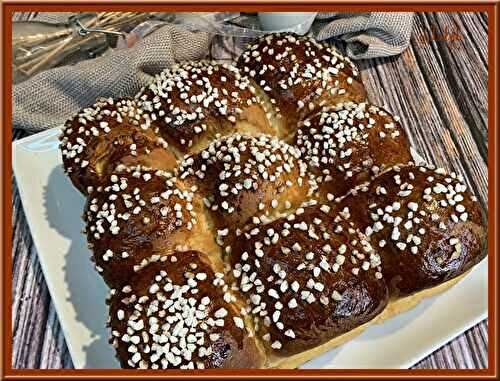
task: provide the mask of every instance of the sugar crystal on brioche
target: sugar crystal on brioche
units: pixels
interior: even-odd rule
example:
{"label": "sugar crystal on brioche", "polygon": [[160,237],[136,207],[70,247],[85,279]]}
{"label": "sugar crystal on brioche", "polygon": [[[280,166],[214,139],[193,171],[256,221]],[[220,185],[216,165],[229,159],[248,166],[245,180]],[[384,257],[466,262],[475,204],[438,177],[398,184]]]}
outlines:
{"label": "sugar crystal on brioche", "polygon": [[366,97],[365,89],[360,80],[359,71],[349,58],[343,56],[334,47],[318,42],[308,36],[301,36],[291,33],[278,33],[264,36],[249,45],[239,58],[237,65],[244,74],[249,76],[254,82],[260,96],[266,103],[266,109],[273,123],[281,137],[287,137],[293,134],[300,117],[325,105],[349,101],[362,102]]}
{"label": "sugar crystal on brioche", "polygon": [[266,221],[285,211],[298,207],[302,202],[305,195],[310,194],[316,189],[316,182],[308,173],[306,164],[300,159],[300,153],[297,148],[271,136],[265,135],[253,136],[234,134],[214,141],[204,150],[192,157],[188,157],[180,164],[179,178],[187,182],[198,184],[203,197],[204,204],[214,215],[220,241],[235,229],[240,229],[252,221]]}
{"label": "sugar crystal on brioche", "polygon": [[382,279],[380,257],[352,222],[348,222],[339,215],[332,217],[329,205],[312,203],[312,205],[300,208],[270,223],[248,227],[233,245],[230,256],[233,276],[237,287],[247,298],[248,310],[254,318],[257,333],[275,355],[284,356],[307,350],[336,337],[370,320],[383,310],[388,300],[387,287]]}
{"label": "sugar crystal on brioche", "polygon": [[102,178],[112,173],[119,164],[131,166],[144,165],[163,170],[173,169],[176,165],[176,158],[168,148],[168,143],[152,129],[141,111],[133,100],[124,98],[115,100],[111,99],[98,99],[93,106],[82,109],[71,119],[67,121],[60,137],[60,148],[62,155],[64,168],[73,183],[83,194],[87,194],[91,190],[98,185]]}
{"label": "sugar crystal on brioche", "polygon": [[394,167],[376,177],[369,183],[358,187],[350,194],[341,199],[335,208],[344,211],[344,216],[358,225],[370,239],[374,247],[378,247],[382,260],[383,273],[394,295],[407,295],[439,284],[465,272],[485,257],[485,242],[486,232],[482,226],[483,220],[481,208],[475,197],[467,189],[462,177],[454,173],[447,174],[444,170],[425,166],[404,165]]}
{"label": "sugar crystal on brioche", "polygon": [[84,216],[89,247],[93,250],[93,259],[98,270],[112,288],[128,281],[131,276],[150,263],[164,260],[167,255],[180,248],[187,249],[204,249],[216,255],[219,251],[215,243],[209,224],[205,218],[200,200],[194,196],[193,190],[187,187],[175,178],[172,174],[158,170],[153,170],[136,167],[112,175],[89,195]]}
{"label": "sugar crystal on brioche", "polygon": [[359,104],[348,102],[338,104],[334,106],[325,106],[321,111],[311,114],[299,122],[294,141],[301,151],[303,158],[308,162],[310,170],[316,175],[316,179],[323,193],[331,197],[341,196],[357,185],[368,180],[372,176],[387,168],[412,161],[409,143],[404,130],[400,125],[398,117],[393,116],[381,107],[364,103]]}
{"label": "sugar crystal on brioche", "polygon": [[136,96],[137,102],[150,122],[154,125],[159,127],[160,134],[174,146],[182,154],[196,152],[206,147],[216,135],[226,135],[234,133],[275,133],[268,121],[260,100],[255,94],[255,90],[247,77],[242,75],[236,67],[230,64],[222,64],[212,61],[202,61],[177,64],[155,76],[155,79]]}
{"label": "sugar crystal on brioche", "polygon": [[180,253],[174,252],[165,262],[152,264],[133,276],[126,285],[119,289],[112,290],[110,300],[110,317],[111,337],[110,341],[117,350],[117,356],[124,368],[159,369],[179,368],[186,369],[223,368],[240,367],[253,368],[262,366],[264,361],[263,352],[257,342],[251,324],[246,324],[246,319],[236,299],[225,280],[220,263],[210,263],[204,253],[189,251]]}

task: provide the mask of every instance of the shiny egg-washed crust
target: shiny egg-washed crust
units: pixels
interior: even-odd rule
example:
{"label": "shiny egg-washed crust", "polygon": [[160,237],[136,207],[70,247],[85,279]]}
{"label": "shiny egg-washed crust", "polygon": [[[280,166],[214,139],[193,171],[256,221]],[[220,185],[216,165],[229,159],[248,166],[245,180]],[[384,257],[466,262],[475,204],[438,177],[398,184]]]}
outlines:
{"label": "shiny egg-washed crust", "polygon": [[109,176],[106,180],[89,195],[84,214],[88,243],[93,252],[93,261],[109,287],[119,287],[142,268],[152,262],[156,262],[180,247],[188,247],[194,249],[203,249],[213,253],[219,253],[213,239],[213,235],[205,218],[199,198],[194,197],[193,192],[167,172],[136,168]]}
{"label": "shiny egg-washed crust", "polygon": [[272,136],[262,135],[255,137],[237,134],[214,141],[204,150],[193,157],[186,158],[180,165],[179,178],[188,183],[196,184],[207,208],[212,213],[218,233],[217,240],[220,244],[235,231],[254,221],[266,221],[285,211],[297,208],[306,196],[313,193],[316,188],[316,183],[307,172],[307,166],[300,158],[300,153],[296,148]]}
{"label": "shiny egg-washed crust", "polygon": [[287,137],[295,131],[297,122],[305,115],[324,105],[333,104],[350,101],[361,102],[366,99],[366,91],[361,81],[359,71],[350,59],[340,54],[334,47],[318,42],[311,38],[290,33],[279,33],[264,36],[248,46],[238,59],[237,64],[243,74],[249,76],[253,80],[261,98],[266,102],[266,110],[272,115],[271,119],[282,137]]}
{"label": "shiny egg-washed crust", "polygon": [[381,108],[361,103],[366,95],[355,66],[335,51],[307,37],[281,34],[262,38],[242,55],[236,67],[205,62],[179,64],[159,75],[133,99],[100,100],[66,123],[60,145],[65,170],[77,188],[87,197],[84,216],[87,238],[97,269],[111,288],[110,309],[111,341],[124,368],[292,367],[343,341],[377,319],[399,302],[431,294],[461,277],[485,256],[485,229],[479,205],[456,174],[410,165],[386,168],[410,160],[407,139],[397,119]]}
{"label": "shiny egg-washed crust", "polygon": [[421,291],[406,297],[390,299],[388,304],[384,310],[372,320],[328,341],[325,343],[308,350],[286,357],[274,357],[269,360],[272,368],[291,369],[297,368],[301,365],[331,350],[347,343],[360,334],[372,324],[381,324],[395,316],[410,310],[416,306],[423,300],[430,297],[435,296],[445,291],[459,282],[469,274],[467,272],[459,276],[443,283],[435,287]]}
{"label": "shiny egg-washed crust", "polygon": [[117,356],[123,368],[160,369],[176,368],[187,369],[221,368],[256,368],[262,366],[265,358],[262,349],[258,344],[251,326],[246,323],[234,296],[225,281],[221,266],[209,261],[204,253],[193,251],[175,252],[159,262],[155,262],[130,279],[122,288],[113,290],[109,299],[111,336],[110,341],[117,351]]}
{"label": "shiny egg-washed crust", "polygon": [[354,224],[345,220],[339,215],[335,217],[330,216],[330,206],[317,204],[298,209],[293,213],[270,223],[249,227],[232,246],[229,260],[231,264],[235,286],[247,299],[247,310],[253,315],[257,334],[274,356],[288,356],[313,348],[371,320],[383,310],[388,300],[388,292],[380,270],[380,258],[363,235],[356,228]]}
{"label": "shiny egg-washed crust", "polygon": [[298,123],[299,128],[295,136],[295,144],[301,151],[303,159],[309,164],[310,169],[315,175],[322,195],[331,198],[343,195],[356,186],[368,180],[374,175],[397,164],[409,163],[412,159],[409,143],[405,132],[399,122],[399,118],[392,115],[382,108],[364,103],[358,104],[350,102],[332,106],[324,107],[320,112],[310,115]]}
{"label": "shiny egg-washed crust", "polygon": [[88,194],[94,187],[98,186],[102,178],[112,173],[120,165],[129,166],[142,165],[163,170],[173,169],[176,165],[176,157],[168,148],[168,143],[157,134],[144,117],[142,111],[137,108],[135,101],[126,98],[116,100],[103,98],[98,100],[93,106],[85,108],[78,112],[76,116],[66,122],[60,138],[60,148],[62,155],[64,168],[75,187],[79,189],[83,194]]}
{"label": "shiny egg-washed crust", "polygon": [[155,79],[136,96],[137,101],[146,118],[154,125],[159,127],[160,134],[182,154],[197,152],[205,147],[218,135],[226,135],[234,133],[276,133],[269,123],[260,100],[255,94],[255,90],[246,76],[242,76],[237,68],[230,64],[220,64],[214,61],[202,61],[177,64],[155,76]]}
{"label": "shiny egg-washed crust", "polygon": [[418,291],[436,286],[465,272],[485,257],[486,234],[481,208],[475,197],[469,192],[461,177],[455,173],[447,174],[443,170],[432,167],[406,165],[395,167],[374,178],[370,183],[359,187],[343,198],[335,208],[343,211],[343,215],[350,221],[354,221],[370,239],[373,246],[380,254],[382,261],[382,271],[393,296],[403,296],[412,294]]}

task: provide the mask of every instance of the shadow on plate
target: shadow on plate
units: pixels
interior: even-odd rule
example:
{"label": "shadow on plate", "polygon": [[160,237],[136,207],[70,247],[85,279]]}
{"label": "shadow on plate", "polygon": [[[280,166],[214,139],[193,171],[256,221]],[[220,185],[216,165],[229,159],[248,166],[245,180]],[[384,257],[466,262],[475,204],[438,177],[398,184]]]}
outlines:
{"label": "shadow on plate", "polygon": [[[93,340],[91,344],[83,348],[86,356],[84,368],[108,368],[117,366],[113,348],[106,342],[109,334],[106,324],[108,310],[105,302],[108,292],[108,288],[93,267],[90,257],[91,253],[86,244],[86,238],[82,231],[84,227],[82,216],[85,199],[71,184],[59,165],[50,174],[44,194],[46,215],[51,227],[70,240],[71,244],[68,252],[65,256],[65,263],[60,265],[65,274],[65,280],[69,295],[67,300],[71,303],[76,313],[77,320],[85,325],[90,332]],[[59,192],[62,188],[65,192]]]}

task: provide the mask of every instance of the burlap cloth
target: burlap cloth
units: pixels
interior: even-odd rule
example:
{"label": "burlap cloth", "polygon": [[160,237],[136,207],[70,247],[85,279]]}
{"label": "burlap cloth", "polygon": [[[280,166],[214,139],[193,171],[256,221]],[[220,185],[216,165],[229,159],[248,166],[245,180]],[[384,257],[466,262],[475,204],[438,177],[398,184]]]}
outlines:
{"label": "burlap cloth", "polygon": [[[209,51],[211,39],[209,34],[202,32],[193,33],[174,25],[164,25],[129,49],[123,50],[114,50],[101,57],[81,62],[75,65],[59,67],[41,73],[13,87],[13,127],[33,132],[59,126],[71,115],[86,106],[93,104],[97,97],[111,97],[132,96],[157,73],[173,63],[188,60],[198,60],[206,56]],[[347,53],[352,59],[362,59],[400,54],[408,45],[411,34],[413,17],[412,13],[385,13],[374,12],[370,13],[319,13],[312,27],[311,34],[319,40],[340,39],[345,41]],[[49,22],[60,22],[62,18],[67,18],[69,14],[59,13],[41,13],[34,19]]]}
{"label": "burlap cloth", "polygon": [[389,56],[398,54],[407,48],[411,36],[413,20],[413,13],[409,12],[370,12],[366,13],[320,13],[317,17],[313,27],[314,36],[319,40],[325,40],[333,37],[337,37],[346,42],[347,55],[354,59],[364,59]]}

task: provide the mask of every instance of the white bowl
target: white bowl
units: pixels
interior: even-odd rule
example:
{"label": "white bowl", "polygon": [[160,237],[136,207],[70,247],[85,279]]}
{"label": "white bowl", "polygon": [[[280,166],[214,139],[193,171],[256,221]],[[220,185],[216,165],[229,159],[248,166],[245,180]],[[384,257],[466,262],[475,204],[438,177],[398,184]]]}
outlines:
{"label": "white bowl", "polygon": [[258,14],[258,18],[263,29],[267,31],[292,31],[303,36],[309,29],[316,16],[317,12],[263,12]]}

